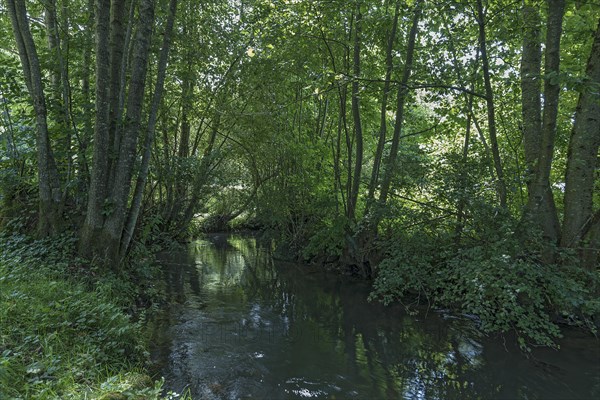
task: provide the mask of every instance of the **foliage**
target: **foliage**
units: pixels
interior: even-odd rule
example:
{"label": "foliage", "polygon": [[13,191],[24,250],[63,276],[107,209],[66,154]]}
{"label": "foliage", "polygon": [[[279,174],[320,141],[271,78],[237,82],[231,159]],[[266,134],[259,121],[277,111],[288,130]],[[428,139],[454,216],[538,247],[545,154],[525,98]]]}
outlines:
{"label": "foliage", "polygon": [[325,255],[334,256],[341,256],[346,246],[347,228],[348,224],[344,217],[340,216],[339,217],[329,220],[322,221],[320,228],[315,229],[306,246],[302,252],[304,259],[311,259],[317,256]]}
{"label": "foliage", "polygon": [[2,251],[0,255],[0,398],[36,398],[43,399],[66,398],[120,398],[127,399],[158,398],[163,383],[152,381],[144,372],[143,365],[147,358],[146,347],[141,330],[141,321],[135,322],[121,308],[132,299],[133,294],[128,292],[136,285],[124,285],[115,277],[93,277],[93,271],[88,271],[88,277],[72,273],[70,280],[66,272],[75,268],[77,260],[71,258],[74,251],[74,237],[68,236],[51,241],[35,241],[20,235],[5,235],[0,238]]}
{"label": "foliage", "polygon": [[[592,2],[567,2],[562,24],[559,71],[544,71],[533,80],[560,85],[556,129],[548,129],[549,176],[540,176],[556,209],[530,222],[577,219],[573,237],[542,240],[517,226],[531,200],[533,165],[527,156],[522,85],[524,42],[528,28],[522,7],[531,5],[542,23],[550,13],[549,5],[537,0],[520,3],[481,1],[482,16],[470,2],[382,1],[332,1],[244,0],[178,1],[162,101],[153,109],[152,98],[168,15],[168,0],[157,1],[151,39],[144,102],[133,121],[141,126],[129,140],[120,141],[117,133],[129,124],[109,123],[111,147],[98,152],[109,155],[108,166],[121,159],[121,143],[132,175],[110,192],[119,193],[120,208],[111,198],[98,199],[99,220],[124,218],[138,177],[143,178],[144,138],[152,112],[158,111],[147,180],[140,179],[141,214],[133,233],[134,246],[120,272],[79,260],[65,261],[64,249],[49,251],[57,244],[72,249],[74,238],[57,234],[65,227],[87,235],[87,244],[96,245],[95,229],[122,227],[121,221],[82,229],[89,197],[94,170],[95,128],[104,126],[94,111],[96,72],[93,1],[77,0],[55,7],[55,33],[50,30],[51,2],[25,1],[40,64],[48,109],[49,149],[36,148],[36,115],[25,80],[7,7],[0,14],[0,226],[13,233],[31,233],[42,217],[36,192],[46,171],[37,172],[37,156],[46,151],[55,159],[59,180],[56,220],[63,224],[51,241],[33,243],[19,235],[6,240],[6,247],[19,249],[18,259],[41,258],[89,289],[97,285],[99,296],[133,311],[153,302],[161,290],[149,281],[151,252],[204,231],[248,227],[262,228],[276,243],[282,257],[315,261],[333,259],[378,269],[374,296],[389,302],[420,294],[435,303],[456,304],[461,311],[480,315],[483,330],[517,330],[525,340],[547,344],[558,333],[550,315],[565,313],[584,322],[594,314],[600,229],[585,225],[596,217],[600,206],[599,173],[574,188],[573,212],[567,212],[567,165],[580,173],[594,169],[597,153],[586,158],[590,168],[579,168],[577,151],[597,148],[596,131],[589,132],[583,145],[570,144],[575,122],[585,120],[576,105],[583,94],[592,93],[598,82],[585,73],[587,56],[591,55],[600,8]],[[132,93],[135,36],[122,60],[107,60],[124,68],[123,94]],[[413,16],[419,16],[411,74],[404,83]],[[133,19],[123,14],[123,36],[140,31],[140,7],[131,7]],[[587,273],[577,268],[573,259],[588,251]],[[491,81],[484,82],[482,52],[485,44]],[[540,26],[539,49],[545,53],[547,26]],[[133,108],[128,101],[109,111],[125,115]],[[507,189],[507,206],[501,203],[500,180]],[[123,232],[110,232],[116,250]],[[102,172],[111,183],[119,167]],[[555,258],[545,264],[540,253],[550,251]],[[394,133],[398,134],[398,154],[393,154]],[[484,30],[488,43],[482,43],[479,26]],[[492,144],[492,123],[498,136]],[[489,118],[493,102],[496,120]],[[532,99],[547,98],[539,92]]]}
{"label": "foliage", "polygon": [[557,323],[566,322],[581,326],[595,334],[594,318],[600,313],[597,291],[600,287],[600,274],[578,266],[575,259],[566,255],[561,265],[539,263],[535,254],[524,253],[522,244],[517,242],[509,224],[505,224],[503,229],[497,229],[492,241],[473,242],[458,251],[453,251],[450,244],[445,248],[418,234],[405,238],[396,238],[384,245],[389,249],[385,260],[380,264],[371,299],[379,299],[386,303],[423,296],[433,307],[453,307],[457,312],[476,317],[480,330],[490,333],[516,332],[520,346],[524,349],[539,345],[556,347],[555,339],[562,337]]}

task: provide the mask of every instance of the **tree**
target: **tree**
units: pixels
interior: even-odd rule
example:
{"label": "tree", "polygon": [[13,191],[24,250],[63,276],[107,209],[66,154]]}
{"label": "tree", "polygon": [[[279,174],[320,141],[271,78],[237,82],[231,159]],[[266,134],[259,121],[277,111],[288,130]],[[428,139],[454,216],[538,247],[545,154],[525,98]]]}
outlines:
{"label": "tree", "polygon": [[[538,54],[539,44],[535,43],[537,25],[535,11],[529,7],[525,7],[526,30],[523,49],[523,65],[521,69],[525,71],[523,114],[529,120],[523,125],[525,141],[526,161],[534,168],[531,175],[531,182],[528,186],[529,197],[524,215],[526,219],[541,229],[544,238],[551,246],[557,244],[560,236],[560,230],[557,211],[550,182],[550,174],[554,152],[560,89],[559,81],[560,47],[560,40],[562,32],[562,22],[565,4],[563,0],[548,0],[547,30],[545,43],[544,80],[544,100],[543,113],[539,108],[540,104],[538,100],[540,95],[533,80],[537,79],[535,75],[540,69],[538,63],[542,61]],[[543,257],[546,262],[552,262],[554,258],[552,250],[547,248]],[[542,123],[537,125],[538,120]]]}
{"label": "tree", "polygon": [[[83,225],[79,246],[81,255],[88,257],[98,257],[113,263],[118,263],[123,255],[122,240],[125,225],[138,136],[140,131],[141,114],[146,82],[147,62],[154,21],[154,0],[140,0],[139,24],[133,46],[133,57],[131,65],[131,80],[129,85],[125,113],[119,103],[119,94],[126,89],[120,86],[123,62],[125,41],[121,18],[123,13],[124,1],[114,0],[98,0],[96,12],[96,116],[94,136],[94,155],[86,219]],[[124,114],[123,121],[119,118]]]}
{"label": "tree", "polygon": [[598,248],[600,239],[598,225],[600,225],[600,209],[594,212],[593,203],[594,190],[597,184],[599,163],[598,152],[600,144],[600,96],[598,95],[600,87],[600,21],[599,21],[588,60],[584,80],[586,84],[581,90],[575,116],[569,146],[565,180],[564,213],[561,242],[562,247],[577,249],[583,262],[589,269],[593,269],[598,259]]}
{"label": "tree", "polygon": [[38,224],[38,235],[45,236],[60,232],[62,223],[61,206],[62,193],[58,171],[54,158],[50,141],[48,129],[46,99],[42,82],[42,75],[36,47],[31,33],[25,4],[25,0],[7,0],[7,4],[26,84],[32,99],[36,117],[36,134],[39,205]]}
{"label": "tree", "polygon": [[412,72],[414,53],[419,21],[421,17],[421,5],[418,0],[414,6],[414,13],[407,43],[406,58],[403,68],[403,74],[397,90],[395,122],[390,151],[386,161],[384,173],[382,181],[380,194],[378,199],[381,205],[385,206],[389,195],[392,179],[396,172],[397,164],[398,149],[405,115],[404,113],[409,81]]}
{"label": "tree", "polygon": [[482,62],[482,67],[485,87],[489,134],[497,181],[497,189],[501,208],[507,208],[507,192],[503,168],[498,146],[498,142],[496,126],[496,116],[495,111],[494,96],[490,78],[488,54],[487,53],[487,45],[485,24],[486,14],[483,7],[482,0],[477,0],[477,21],[479,28],[479,51]]}

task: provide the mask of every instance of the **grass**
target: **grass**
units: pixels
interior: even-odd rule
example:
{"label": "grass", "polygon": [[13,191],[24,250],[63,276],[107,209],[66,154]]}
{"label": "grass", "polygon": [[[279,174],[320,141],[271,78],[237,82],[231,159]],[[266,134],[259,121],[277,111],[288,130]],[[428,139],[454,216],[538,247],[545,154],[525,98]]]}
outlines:
{"label": "grass", "polygon": [[[123,310],[135,307],[135,292],[143,289],[123,277],[112,274],[101,275],[89,265],[82,264],[74,256],[74,239],[68,236],[52,241],[34,241],[24,236],[0,236],[0,399],[159,399],[162,391],[162,380],[154,380],[148,376],[145,368],[148,357],[141,322],[136,322]],[[167,394],[168,398],[176,398],[175,394]]]}

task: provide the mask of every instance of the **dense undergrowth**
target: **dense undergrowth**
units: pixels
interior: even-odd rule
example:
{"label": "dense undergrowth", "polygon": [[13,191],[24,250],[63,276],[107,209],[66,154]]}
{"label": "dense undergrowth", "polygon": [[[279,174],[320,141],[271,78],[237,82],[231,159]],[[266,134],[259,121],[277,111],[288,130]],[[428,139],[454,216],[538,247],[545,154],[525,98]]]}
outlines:
{"label": "dense undergrowth", "polygon": [[147,344],[142,328],[147,307],[159,297],[160,291],[151,281],[155,273],[150,263],[136,262],[134,267],[126,268],[118,273],[105,271],[76,258],[74,250],[75,239],[68,235],[45,241],[36,241],[22,235],[4,235],[0,239],[0,399],[159,399],[162,389],[162,381],[149,378],[145,368],[148,359]]}
{"label": "dense undergrowth", "polygon": [[579,267],[568,254],[563,254],[561,262],[554,264],[539,263],[535,255],[525,255],[515,238],[507,237],[495,242],[474,244],[456,250],[450,246],[446,249],[418,234],[401,241],[397,239],[385,241],[386,256],[379,266],[371,298],[387,303],[415,298],[434,307],[452,308],[457,312],[474,317],[482,331],[490,334],[514,332],[522,349],[528,350],[533,346],[543,346],[558,347],[556,340],[561,337],[560,324],[576,325],[596,334],[594,319],[600,314],[600,301],[597,295],[600,284],[599,274]]}

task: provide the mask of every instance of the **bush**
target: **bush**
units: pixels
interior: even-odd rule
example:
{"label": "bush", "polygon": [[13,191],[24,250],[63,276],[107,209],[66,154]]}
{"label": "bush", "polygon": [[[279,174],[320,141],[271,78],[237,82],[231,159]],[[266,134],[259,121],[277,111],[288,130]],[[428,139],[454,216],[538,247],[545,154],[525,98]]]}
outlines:
{"label": "bush", "polygon": [[423,238],[414,238],[390,245],[386,259],[380,264],[371,299],[379,299],[386,303],[403,299],[410,295],[423,295],[436,306],[453,308],[458,312],[476,316],[481,330],[485,332],[516,332],[520,347],[527,349],[533,345],[557,347],[555,340],[561,335],[557,322],[561,321],[583,326],[595,333],[595,329],[592,318],[600,312],[600,302],[595,295],[600,285],[600,278],[597,273],[587,271],[566,259],[561,260],[560,265],[545,265],[537,262],[535,256],[520,254],[520,245],[510,236],[492,243],[483,243],[471,246],[458,251],[441,251]]}

